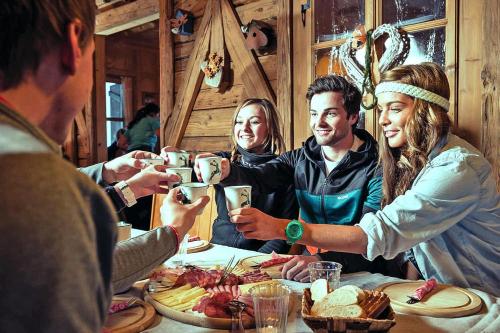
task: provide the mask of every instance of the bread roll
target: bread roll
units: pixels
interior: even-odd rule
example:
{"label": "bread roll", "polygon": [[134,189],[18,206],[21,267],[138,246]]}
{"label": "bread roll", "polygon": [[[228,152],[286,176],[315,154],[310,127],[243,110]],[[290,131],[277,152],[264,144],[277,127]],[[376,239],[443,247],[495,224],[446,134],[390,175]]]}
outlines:
{"label": "bread roll", "polygon": [[362,307],[356,304],[351,305],[333,306],[327,307],[320,312],[321,313],[316,314],[317,316],[328,317],[338,317],[359,318],[366,317],[365,312]]}
{"label": "bread roll", "polygon": [[365,312],[358,304],[365,299],[365,292],[361,289],[352,285],[348,285],[337,289],[314,303],[311,309],[311,315],[327,317],[332,316],[336,316],[357,318],[365,316]]}

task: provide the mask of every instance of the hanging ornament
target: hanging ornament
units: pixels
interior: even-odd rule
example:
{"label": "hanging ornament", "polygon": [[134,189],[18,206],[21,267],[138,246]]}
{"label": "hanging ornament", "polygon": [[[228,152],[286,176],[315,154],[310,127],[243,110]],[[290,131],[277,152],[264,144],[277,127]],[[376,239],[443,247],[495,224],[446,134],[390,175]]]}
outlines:
{"label": "hanging ornament", "polygon": [[[361,26],[353,32],[353,37],[348,39],[339,49],[340,57],[343,65],[346,69],[349,76],[355,83],[359,89],[368,92],[377,82],[372,78],[378,78],[382,72],[404,63],[409,53],[409,39],[406,34],[399,32],[397,28],[388,24],[384,24],[371,31],[363,35],[364,27]],[[382,55],[377,66],[373,66],[375,51],[374,41],[385,34],[388,35],[388,47]],[[357,51],[363,48],[365,48],[365,61],[364,66],[360,64],[355,57]]]}

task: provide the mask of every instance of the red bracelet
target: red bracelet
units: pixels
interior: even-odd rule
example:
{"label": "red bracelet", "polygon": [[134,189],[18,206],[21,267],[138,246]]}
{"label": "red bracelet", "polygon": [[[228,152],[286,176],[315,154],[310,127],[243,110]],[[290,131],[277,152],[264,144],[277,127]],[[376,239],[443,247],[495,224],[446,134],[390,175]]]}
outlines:
{"label": "red bracelet", "polygon": [[177,253],[179,251],[180,243],[180,237],[178,232],[175,227],[171,226],[172,225],[167,225],[173,232],[175,234],[177,242],[176,245],[176,249],[175,253]]}

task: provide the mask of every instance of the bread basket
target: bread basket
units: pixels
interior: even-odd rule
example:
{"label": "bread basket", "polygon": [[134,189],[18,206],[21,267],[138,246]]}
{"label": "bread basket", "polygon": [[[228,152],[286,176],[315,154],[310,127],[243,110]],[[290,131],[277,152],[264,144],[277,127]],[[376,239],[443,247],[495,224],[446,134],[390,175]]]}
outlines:
{"label": "bread basket", "polygon": [[[318,333],[345,332],[388,332],[392,326],[396,324],[394,311],[389,304],[376,319],[368,318],[325,317],[311,316],[311,306],[315,303],[311,299],[311,293],[309,287],[304,290],[302,301],[302,317],[307,326],[311,328],[313,332]],[[380,292],[367,291],[371,299],[376,299],[382,296],[387,297],[386,295]]]}

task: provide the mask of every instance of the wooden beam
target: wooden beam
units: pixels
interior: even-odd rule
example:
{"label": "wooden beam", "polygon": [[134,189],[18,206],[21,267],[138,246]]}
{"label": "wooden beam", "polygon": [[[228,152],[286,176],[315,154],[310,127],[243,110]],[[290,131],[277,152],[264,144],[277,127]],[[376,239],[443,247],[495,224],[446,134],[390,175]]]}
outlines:
{"label": "wooden beam", "polygon": [[166,145],[179,146],[186,127],[189,121],[189,118],[203,79],[203,73],[200,68],[201,62],[205,60],[208,54],[210,35],[210,30],[211,2],[209,1],[206,6],[204,15],[194,45],[185,73],[186,77],[178,95],[173,113],[166,120],[167,126],[165,131],[166,141]]}
{"label": "wooden beam", "polygon": [[174,68],[174,44],[169,18],[173,17],[173,0],[160,0],[159,36],[159,44],[160,82],[160,119],[161,123],[160,132],[160,143],[161,147],[165,146],[167,139],[166,131],[167,127],[167,121],[171,116],[174,106],[174,79],[175,75]]}
{"label": "wooden beam", "polygon": [[482,126],[481,151],[492,165],[493,173],[496,180],[497,191],[500,191],[500,116],[499,112],[500,108],[500,98],[498,81],[500,77],[500,65],[498,59],[498,55],[500,51],[500,45],[498,39],[499,31],[498,22],[499,18],[500,5],[497,0],[484,0],[482,32],[483,36],[482,45],[482,68],[481,72],[482,90],[481,112],[482,118]]}
{"label": "wooden beam", "polygon": [[246,48],[244,36],[240,28],[241,24],[232,4],[227,0],[221,0],[222,13],[224,30],[225,42],[231,58],[235,65],[241,69],[240,74],[248,96],[258,98],[265,98],[276,105],[276,97],[267,79],[263,70],[254,53]]}
{"label": "wooden beam", "polygon": [[459,35],[458,41],[460,46],[458,54],[460,74],[459,72],[458,108],[457,112],[458,132],[460,136],[479,149],[481,145],[481,117],[479,111],[481,108],[481,83],[480,78],[483,43],[482,28],[480,22],[482,22],[483,8],[484,1],[478,1],[473,3],[469,1],[461,1],[459,4],[460,8]]}
{"label": "wooden beam", "polygon": [[95,82],[94,86],[95,92],[95,103],[93,108],[93,112],[95,119],[94,127],[95,131],[95,141],[97,156],[97,162],[107,161],[106,129],[106,96],[105,92],[106,74],[105,38],[104,36],[95,36]]}
{"label": "wooden beam", "polygon": [[[88,136],[89,151],[89,155],[85,164],[86,165],[79,164],[79,166],[85,166],[95,164],[97,160],[97,156],[95,132],[95,118],[94,113],[95,113],[94,109],[95,107],[96,93],[94,88],[91,95],[85,105],[84,110],[84,115]],[[95,76],[94,78],[94,87],[95,87]]]}
{"label": "wooden beam", "polygon": [[90,148],[89,144],[90,142],[89,137],[89,133],[87,128],[87,124],[85,120],[85,109],[78,113],[75,119],[76,126],[78,135],[77,142],[78,151],[77,153],[78,159],[89,159],[90,155]]}
{"label": "wooden beam", "polygon": [[312,72],[314,67],[312,61],[312,54],[309,49],[312,44],[312,9],[306,10],[304,25],[302,20],[301,5],[304,1],[293,1],[293,57],[294,61],[293,80],[293,108],[294,106],[293,120],[294,148],[301,147],[303,141],[305,141],[311,134],[309,126],[309,120],[308,103],[305,96],[308,87],[312,80]]}
{"label": "wooden beam", "polygon": [[141,25],[159,19],[159,0],[137,0],[136,1],[105,11],[96,15],[96,27],[95,34],[100,35],[109,35]]}
{"label": "wooden beam", "polygon": [[285,142],[286,150],[291,150],[293,146],[293,100],[292,75],[291,42],[291,0],[279,0],[277,5],[278,7],[277,34],[277,64],[276,68],[278,84],[277,89],[277,109],[281,117],[283,123],[281,128],[283,136]]}

